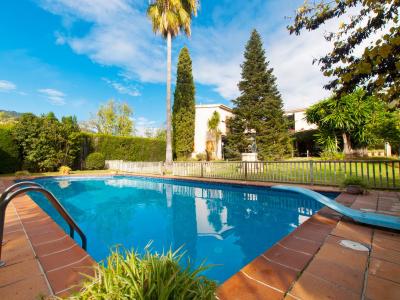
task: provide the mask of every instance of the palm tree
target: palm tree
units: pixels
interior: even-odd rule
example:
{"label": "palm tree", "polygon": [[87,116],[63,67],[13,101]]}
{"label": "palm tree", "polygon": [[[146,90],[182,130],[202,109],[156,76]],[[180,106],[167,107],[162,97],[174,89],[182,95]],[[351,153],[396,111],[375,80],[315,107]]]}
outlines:
{"label": "palm tree", "polygon": [[215,110],[212,116],[208,121],[208,125],[209,137],[212,143],[212,151],[214,152],[215,156],[216,158],[218,154],[218,142],[221,135],[221,133],[218,127],[219,127],[220,119],[220,114],[216,111]]}
{"label": "palm tree", "polygon": [[148,17],[151,19],[154,33],[160,33],[167,41],[167,95],[166,99],[167,113],[166,149],[166,162],[167,166],[171,165],[173,160],[172,153],[171,122],[171,57],[172,39],[179,34],[182,29],[188,37],[191,35],[191,22],[192,16],[197,14],[197,10],[199,5],[198,0],[151,0],[147,12]]}

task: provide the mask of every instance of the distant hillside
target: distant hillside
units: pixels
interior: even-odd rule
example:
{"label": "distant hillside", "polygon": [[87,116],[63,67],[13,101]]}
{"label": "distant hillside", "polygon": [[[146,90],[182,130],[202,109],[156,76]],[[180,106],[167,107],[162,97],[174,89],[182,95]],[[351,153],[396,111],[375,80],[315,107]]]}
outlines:
{"label": "distant hillside", "polygon": [[7,116],[11,118],[17,118],[21,116],[23,114],[15,111],[11,111],[3,110],[0,109],[0,115],[5,116]]}
{"label": "distant hillside", "polygon": [[17,120],[22,114],[23,113],[16,112],[14,111],[0,110],[0,124],[2,124],[15,123]]}

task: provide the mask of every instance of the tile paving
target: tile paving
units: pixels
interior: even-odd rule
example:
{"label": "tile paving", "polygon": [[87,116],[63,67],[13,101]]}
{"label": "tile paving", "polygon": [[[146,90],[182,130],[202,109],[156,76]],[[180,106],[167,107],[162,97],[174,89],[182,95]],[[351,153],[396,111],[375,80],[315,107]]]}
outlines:
{"label": "tile paving", "polygon": [[[330,209],[325,207],[290,234],[234,275],[220,286],[217,293],[218,300],[241,299],[245,300],[262,299],[400,299],[400,233],[357,224]],[[52,295],[64,296],[79,288],[79,283],[82,279],[82,273],[93,274],[92,267],[95,263],[91,257],[53,222],[28,196],[21,196],[10,204],[7,210],[5,233],[5,243],[3,247],[3,258],[8,264],[0,270],[0,299],[35,299]],[[354,208],[400,216],[400,193],[379,191],[372,191],[367,195],[356,196],[343,193],[336,200]],[[339,242],[344,239],[360,242],[371,250],[362,252],[344,248]],[[0,191],[10,184],[10,181],[0,180]],[[252,185],[263,186],[272,185],[267,183],[239,182]],[[209,180],[224,183],[239,183],[229,181]]]}

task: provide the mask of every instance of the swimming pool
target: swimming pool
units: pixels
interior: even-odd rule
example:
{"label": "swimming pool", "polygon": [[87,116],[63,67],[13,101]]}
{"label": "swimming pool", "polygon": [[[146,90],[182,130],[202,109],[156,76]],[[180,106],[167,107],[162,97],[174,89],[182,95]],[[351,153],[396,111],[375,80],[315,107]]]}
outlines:
{"label": "swimming pool", "polygon": [[[321,208],[321,204],[307,197],[288,192],[275,191],[267,188],[222,184],[195,182],[180,180],[127,176],[111,176],[109,177],[71,177],[43,178],[35,180],[55,195],[86,234],[88,241],[88,252],[95,260],[100,261],[107,257],[111,248],[116,245],[121,245],[128,249],[133,248],[140,252],[151,240],[153,252],[167,250],[171,247],[175,249],[183,245],[192,262],[197,265],[206,260],[207,264],[216,264],[205,274],[221,283],[289,233]],[[31,192],[30,196],[64,229],[68,228],[65,222],[51,206],[43,196]],[[334,198],[336,194],[330,193],[325,195]],[[79,236],[75,239],[80,243]]]}

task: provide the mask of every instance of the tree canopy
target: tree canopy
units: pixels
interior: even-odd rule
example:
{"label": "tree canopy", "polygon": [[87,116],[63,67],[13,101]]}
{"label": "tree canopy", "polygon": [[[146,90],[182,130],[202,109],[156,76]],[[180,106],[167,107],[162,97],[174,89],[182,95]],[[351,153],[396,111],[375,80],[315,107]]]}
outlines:
{"label": "tree canopy", "polygon": [[294,24],[288,27],[291,34],[300,34],[302,30],[316,30],[329,20],[350,15],[349,20],[338,24],[339,28],[337,32],[328,33],[325,37],[326,41],[333,42],[333,50],[316,61],[320,64],[323,74],[332,80],[324,87],[333,91],[338,98],[354,91],[359,87],[363,87],[368,93],[376,95],[394,105],[399,105],[400,93],[400,39],[399,12],[400,0],[338,0],[332,1],[320,0],[311,3],[307,1],[298,9],[294,20]]}
{"label": "tree canopy", "polygon": [[105,105],[101,105],[95,116],[94,116],[90,122],[92,127],[96,129],[98,133],[114,135],[119,136],[129,136],[133,134],[134,130],[134,126],[132,118],[133,112],[131,107],[126,103],[117,102],[113,100],[109,100]]}
{"label": "tree canopy", "polygon": [[192,72],[192,63],[188,49],[185,46],[181,51],[179,57],[177,71],[177,78],[174,96],[173,113],[172,121],[173,127],[173,138],[174,152],[177,159],[186,158],[191,155],[194,149],[195,119],[195,87]]}
{"label": "tree canopy", "polygon": [[21,153],[23,161],[23,168],[35,171],[53,171],[63,165],[72,166],[80,151],[80,131],[75,117],[63,117],[60,122],[52,112],[39,117],[28,113],[22,115],[14,128],[13,132]]}
{"label": "tree canopy", "polygon": [[283,157],[285,153],[290,152],[291,146],[287,123],[284,115],[282,99],[277,87],[275,76],[273,74],[273,69],[269,67],[269,63],[266,58],[261,38],[258,32],[254,30],[246,46],[244,56],[245,60],[242,66],[242,78],[238,85],[241,94],[237,99],[233,100],[234,106],[233,111],[234,117],[227,122],[228,128],[227,142],[225,148],[226,158],[239,158],[241,153],[248,152],[249,147],[252,143],[251,139],[255,137],[256,142],[260,159],[279,158]]}
{"label": "tree canopy", "polygon": [[310,107],[306,112],[306,118],[308,122],[318,125],[317,142],[322,145],[325,151],[332,152],[336,152],[340,147],[339,139],[342,138],[343,152],[346,154],[351,154],[353,149],[361,149],[385,141],[391,142],[395,141],[396,129],[395,123],[397,112],[392,112],[387,109],[387,105],[376,97],[367,95],[365,91],[361,89],[357,89],[356,91],[339,99],[332,97],[324,100]]}

